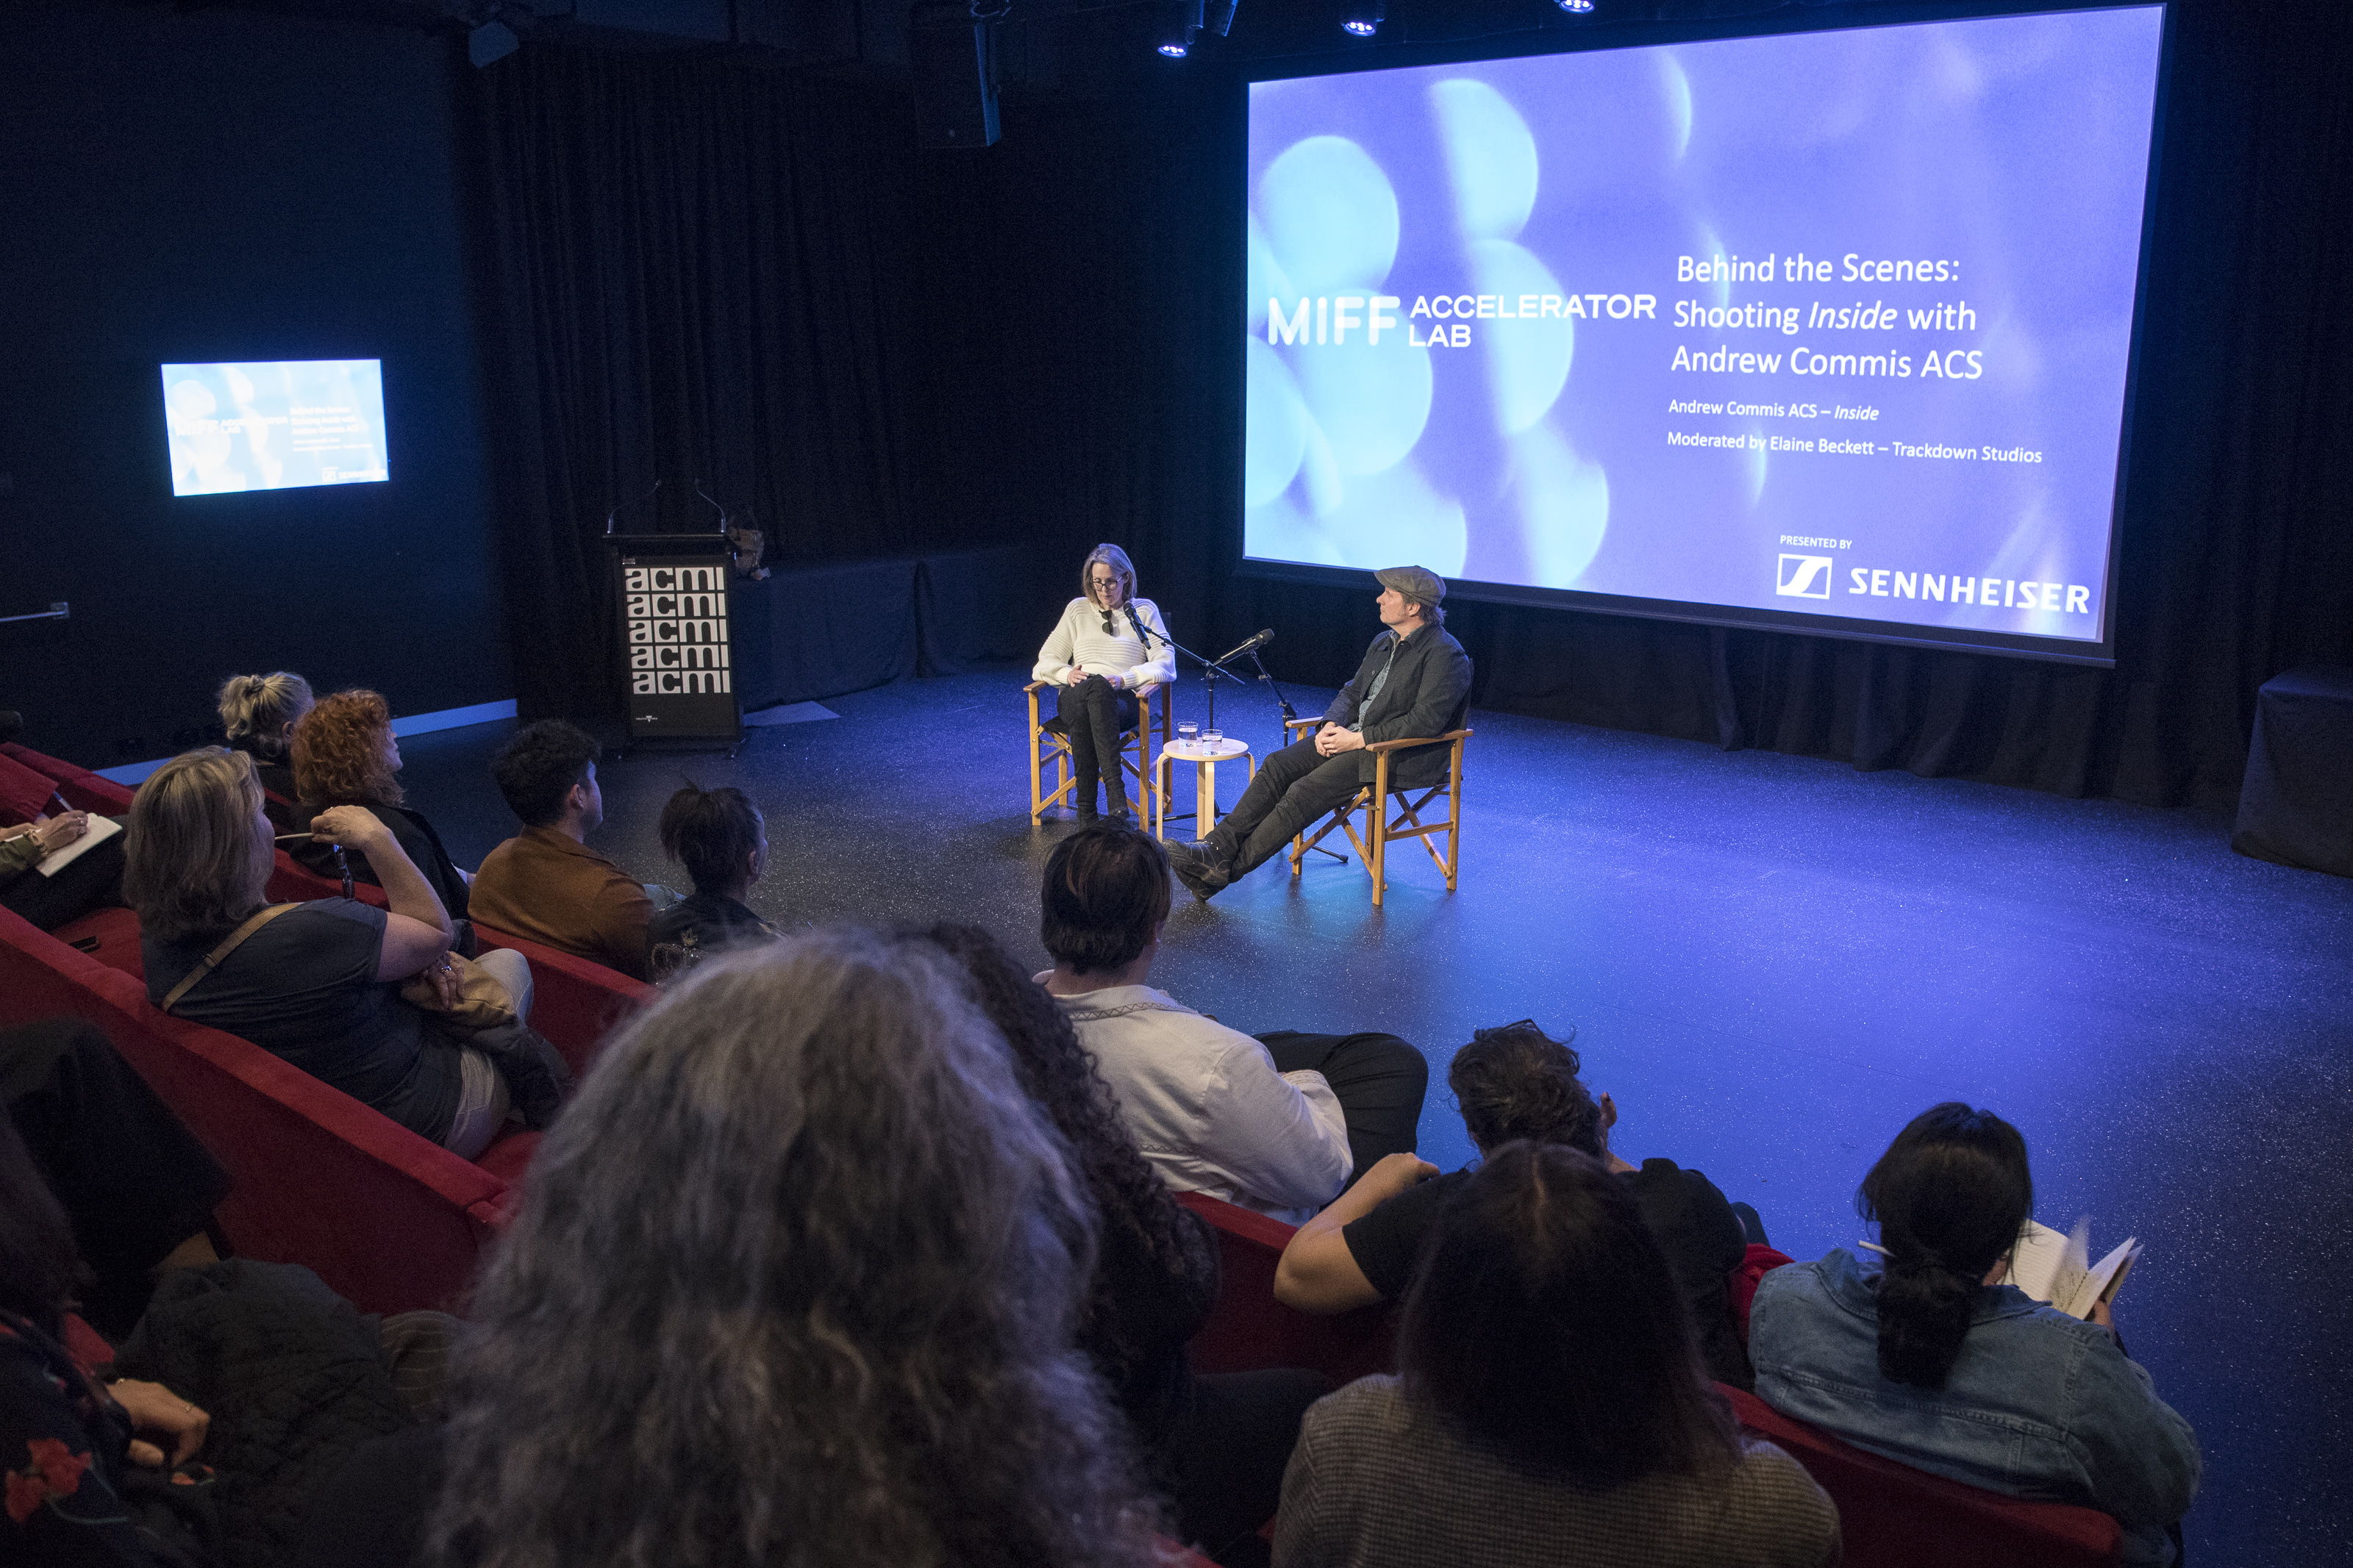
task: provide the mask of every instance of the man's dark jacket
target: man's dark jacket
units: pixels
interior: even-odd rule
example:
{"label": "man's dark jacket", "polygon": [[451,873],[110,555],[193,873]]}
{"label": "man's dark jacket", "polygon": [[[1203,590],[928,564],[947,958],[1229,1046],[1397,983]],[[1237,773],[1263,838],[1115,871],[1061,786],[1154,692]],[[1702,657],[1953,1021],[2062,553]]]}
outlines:
{"label": "man's dark jacket", "polygon": [[[1359,707],[1388,657],[1395,632],[1386,629],[1374,638],[1356,676],[1343,688],[1324,717],[1326,721],[1345,725],[1361,721],[1361,733],[1367,743],[1409,737],[1437,737],[1460,728],[1466,712],[1473,667],[1468,654],[1440,626],[1427,625],[1403,642],[1379,695],[1360,713]],[[1447,773],[1448,748],[1433,745],[1403,749],[1390,755],[1391,787],[1424,787],[1442,782]],[[1367,784],[1375,780],[1376,756],[1366,751],[1357,754],[1359,781]]]}

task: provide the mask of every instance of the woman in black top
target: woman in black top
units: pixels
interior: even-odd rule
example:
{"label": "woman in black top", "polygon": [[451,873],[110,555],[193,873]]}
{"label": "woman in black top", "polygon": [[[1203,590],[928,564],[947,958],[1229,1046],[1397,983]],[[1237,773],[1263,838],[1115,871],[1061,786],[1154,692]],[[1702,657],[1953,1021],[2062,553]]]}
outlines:
{"label": "woman in black top", "polygon": [[994,938],[976,927],[944,922],[921,933],[921,940],[945,950],[967,975],[982,1012],[1006,1038],[1023,1089],[1044,1109],[1071,1149],[1073,1164],[1099,1210],[1099,1255],[1077,1341],[1113,1391],[1156,1485],[1172,1495],[1181,1532],[1221,1564],[1262,1561],[1265,1548],[1255,1533],[1275,1510],[1283,1470],[1305,1408],[1327,1390],[1320,1373],[1293,1369],[1193,1376],[1185,1347],[1207,1320],[1219,1292],[1219,1263],[1208,1226],[1180,1205],[1137,1149],[1093,1060],[1078,1041],[1066,1012],[1008,956]]}
{"label": "woman in black top", "polygon": [[[403,764],[385,698],[370,689],[352,689],[320,700],[295,727],[290,750],[298,796],[295,828],[307,827],[321,812],[339,805],[366,808],[381,821],[424,877],[452,921],[467,918],[470,874],[454,864],[431,825],[421,814],[403,805],[404,795],[396,776]],[[289,851],[298,862],[325,877],[342,874],[330,845],[298,842]],[[361,860],[349,865],[353,879],[376,884],[376,875]]]}
{"label": "woman in black top", "polygon": [[704,956],[733,947],[776,941],[780,933],[743,902],[766,868],[767,843],[763,816],[741,790],[729,786],[706,791],[690,783],[672,795],[660,816],[657,833],[666,854],[687,868],[694,893],[656,914],[648,930],[649,971],[658,984],[693,968]]}
{"label": "woman in black top", "polygon": [[[1610,1152],[1607,1137],[1618,1111],[1606,1093],[1597,1100],[1579,1079],[1580,1058],[1567,1044],[1550,1039],[1532,1020],[1477,1031],[1450,1066],[1449,1079],[1474,1145],[1483,1153],[1517,1140],[1568,1145],[1599,1160],[1629,1187],[1655,1236],[1683,1292],[1710,1377],[1746,1390],[1755,1376],[1730,1318],[1727,1276],[1746,1260],[1746,1233],[1723,1194],[1703,1174],[1658,1157],[1635,1165]],[[1445,1174],[1409,1153],[1388,1155],[1330,1206],[1298,1229],[1277,1268],[1276,1299],[1303,1311],[1330,1313],[1402,1298],[1446,1197],[1469,1180],[1469,1171]]]}

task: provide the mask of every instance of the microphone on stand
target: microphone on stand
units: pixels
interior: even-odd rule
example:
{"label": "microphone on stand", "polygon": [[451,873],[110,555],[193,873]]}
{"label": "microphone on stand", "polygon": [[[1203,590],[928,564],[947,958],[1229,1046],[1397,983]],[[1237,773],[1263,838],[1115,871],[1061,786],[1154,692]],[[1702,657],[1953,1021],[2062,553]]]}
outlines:
{"label": "microphone on stand", "polygon": [[1132,627],[1136,633],[1139,642],[1143,643],[1148,652],[1152,641],[1156,637],[1166,646],[1167,639],[1145,626],[1135,614],[1131,602],[1123,601],[1122,608]]}
{"label": "microphone on stand", "polygon": [[727,508],[708,495],[697,479],[692,483],[695,493],[719,514],[719,531],[725,532],[730,525],[731,518]]}
{"label": "microphone on stand", "polygon": [[1260,631],[1212,663],[1221,665],[1269,645],[1274,640],[1275,633],[1271,627]]}
{"label": "microphone on stand", "polygon": [[604,532],[610,536],[615,531],[615,519],[625,505],[633,506],[654,496],[662,486],[663,480],[658,478],[654,483],[643,495],[629,502],[618,502],[609,510]]}

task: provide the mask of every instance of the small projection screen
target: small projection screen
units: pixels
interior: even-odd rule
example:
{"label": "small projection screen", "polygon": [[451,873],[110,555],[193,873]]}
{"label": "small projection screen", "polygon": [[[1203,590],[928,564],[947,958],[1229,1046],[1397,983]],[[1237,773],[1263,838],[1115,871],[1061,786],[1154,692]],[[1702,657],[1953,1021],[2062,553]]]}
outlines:
{"label": "small projection screen", "polygon": [[2112,567],[2164,17],[2154,5],[1736,38],[1259,81],[1249,87],[1244,564],[1307,578],[1414,562],[1440,572],[1468,596],[2109,662]]}
{"label": "small projection screen", "polygon": [[389,473],[380,360],[349,360],[163,364],[161,378],[174,494],[179,496],[388,480]]}

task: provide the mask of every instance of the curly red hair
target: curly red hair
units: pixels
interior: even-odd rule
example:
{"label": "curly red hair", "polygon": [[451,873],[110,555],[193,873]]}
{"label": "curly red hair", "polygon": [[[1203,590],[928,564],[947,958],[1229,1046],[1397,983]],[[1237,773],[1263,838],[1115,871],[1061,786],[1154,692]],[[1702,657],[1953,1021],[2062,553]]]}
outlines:
{"label": "curly red hair", "polygon": [[397,805],[404,798],[403,792],[384,754],[392,720],[384,696],[370,689],[352,689],[322,698],[297,724],[290,751],[298,791],[304,805]]}

